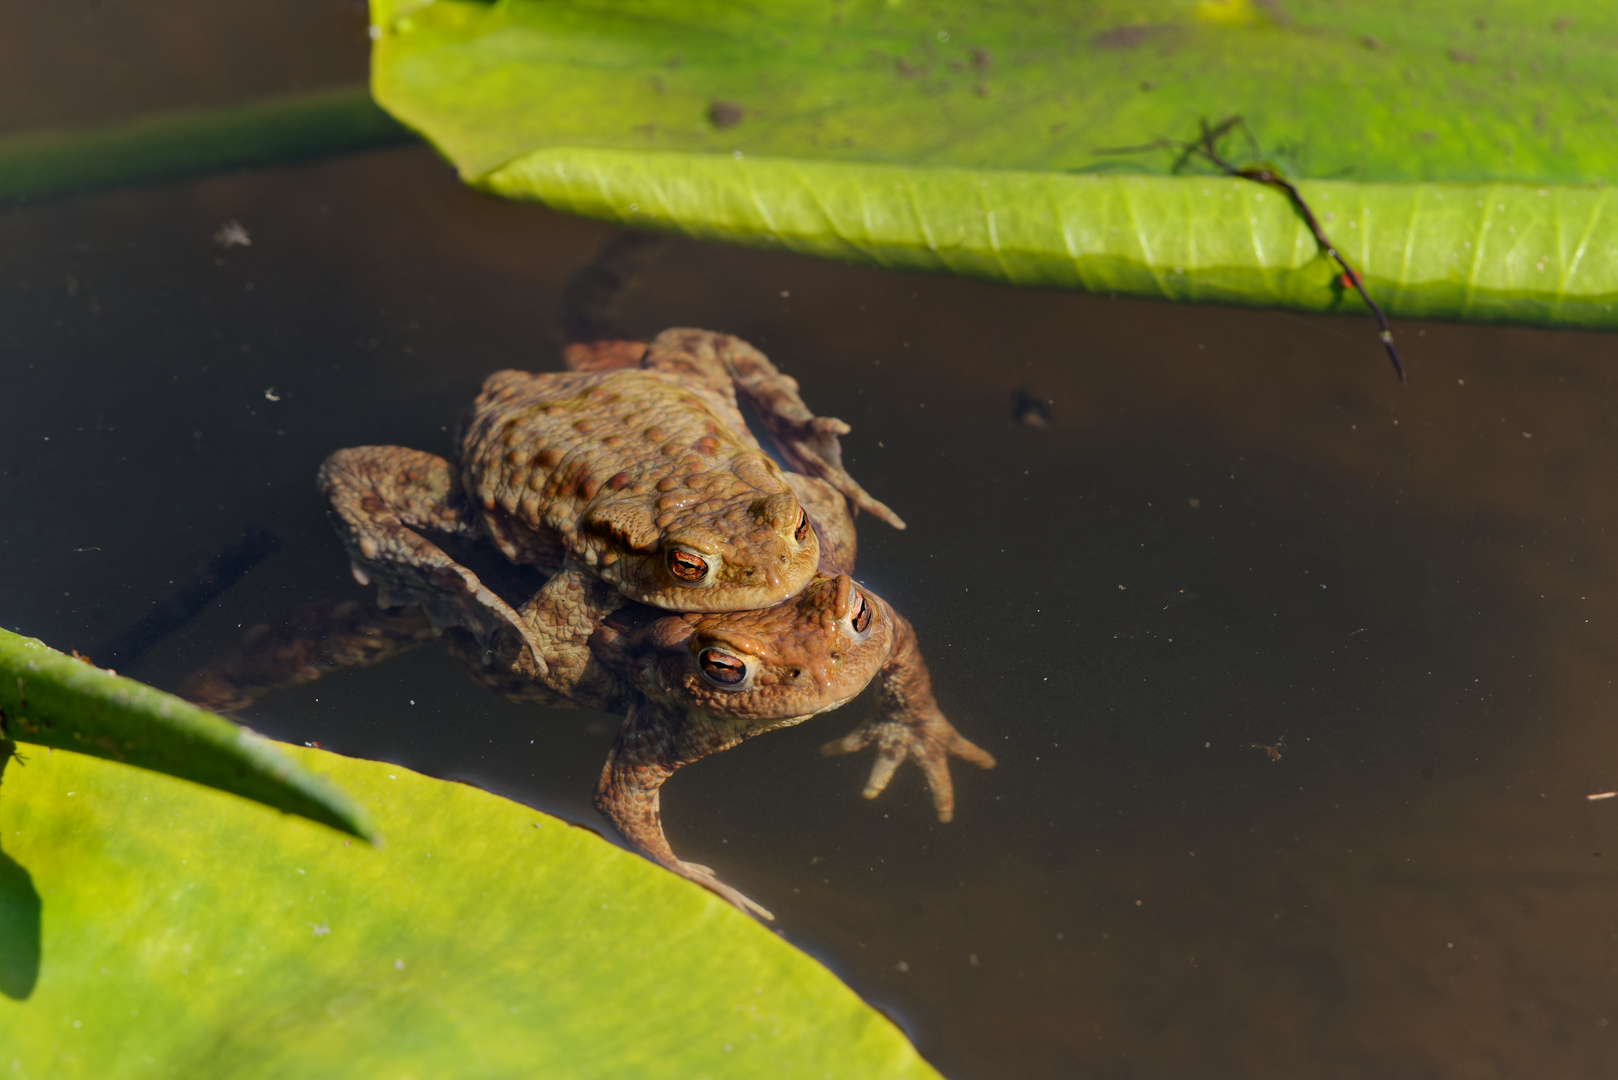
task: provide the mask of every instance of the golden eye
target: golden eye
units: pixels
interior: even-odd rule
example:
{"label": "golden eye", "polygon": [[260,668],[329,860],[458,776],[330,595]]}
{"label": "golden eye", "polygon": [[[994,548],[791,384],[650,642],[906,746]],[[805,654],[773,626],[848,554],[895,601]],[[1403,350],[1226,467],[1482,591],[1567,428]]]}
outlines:
{"label": "golden eye", "polygon": [[699,663],[705,677],[722,686],[733,687],[743,682],[747,674],[745,662],[733,655],[715,648],[708,648],[699,655]]}
{"label": "golden eye", "polygon": [[671,551],[668,560],[671,572],[679,579],[690,582],[700,581],[707,575],[708,569],[707,563],[699,557],[683,550],[676,549]]}
{"label": "golden eye", "polygon": [[855,632],[864,634],[871,624],[872,614],[870,606],[863,595],[856,590],[856,602],[851,615],[851,623]]}
{"label": "golden eye", "polygon": [[800,509],[800,519],[794,531],[794,538],[800,545],[806,542],[810,532],[810,527],[806,512]]}

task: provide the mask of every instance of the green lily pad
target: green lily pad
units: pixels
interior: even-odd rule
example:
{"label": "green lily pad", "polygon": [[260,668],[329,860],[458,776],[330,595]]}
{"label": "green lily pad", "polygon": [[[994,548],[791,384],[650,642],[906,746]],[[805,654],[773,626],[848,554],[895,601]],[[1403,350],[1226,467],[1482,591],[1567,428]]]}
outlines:
{"label": "green lily pad", "polygon": [[937,1077],[891,1022],[864,1004],[827,970],[721,900],[582,829],[464,785],[434,780],[395,766],[289,747],[288,754],[342,783],[370,805],[391,843],[381,850],[214,792],[71,753],[37,751],[6,769],[0,789],[0,958],[26,954],[29,896],[38,911],[37,982],[21,995],[1,962],[0,1073],[19,1077],[112,1080],[119,1077],[334,1078],[433,1076],[613,1078]]}
{"label": "green lily pad", "polygon": [[270,741],[181,699],[49,648],[42,642],[0,629],[0,740],[72,750],[168,774],[233,793],[367,839],[375,836],[364,810],[329,781],[300,767]]}
{"label": "green lily pad", "polygon": [[1618,172],[1618,67],[1609,60],[1618,11],[1583,0],[1556,9],[1510,0],[1473,14],[1444,3],[1208,0],[1049,5],[871,0],[833,4],[575,0],[373,0],[373,89],[380,104],[433,141],[476,187],[610,220],[872,264],[1132,295],[1330,310],[1363,311],[1292,208],[1274,191],[1209,175],[1168,176],[1179,155],[1161,142],[1191,139],[1201,120],[1243,115],[1263,155],[1296,176],[1335,241],[1393,315],[1608,327],[1618,325],[1618,224],[1601,181]]}

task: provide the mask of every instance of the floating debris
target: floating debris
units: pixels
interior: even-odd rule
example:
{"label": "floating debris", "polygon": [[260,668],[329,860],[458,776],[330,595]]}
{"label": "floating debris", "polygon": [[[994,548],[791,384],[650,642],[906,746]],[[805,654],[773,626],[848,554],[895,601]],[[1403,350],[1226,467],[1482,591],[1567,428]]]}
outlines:
{"label": "floating debris", "polygon": [[236,219],[231,219],[226,222],[214,233],[212,238],[215,244],[226,250],[234,246],[251,246],[252,241],[248,232],[242,224]]}
{"label": "floating debris", "polygon": [[1280,761],[1282,757],[1282,753],[1286,747],[1284,735],[1274,744],[1261,744],[1257,743],[1251,744],[1251,748],[1263,750],[1272,763]]}
{"label": "floating debris", "polygon": [[1051,410],[1054,404],[1053,400],[1040,397],[1025,389],[1017,389],[1011,396],[1011,416],[1014,421],[1029,427],[1042,428],[1049,427],[1052,421]]}

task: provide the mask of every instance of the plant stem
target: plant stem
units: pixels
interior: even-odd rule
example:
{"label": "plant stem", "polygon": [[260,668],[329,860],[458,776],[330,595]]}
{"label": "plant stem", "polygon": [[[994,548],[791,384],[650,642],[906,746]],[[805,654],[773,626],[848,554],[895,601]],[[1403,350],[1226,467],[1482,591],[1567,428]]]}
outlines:
{"label": "plant stem", "polygon": [[0,136],[0,203],[32,201],[124,185],[165,181],[249,165],[271,164],[404,142],[415,138],[407,129],[380,109],[363,86],[273,97],[240,105],[149,114],[119,124],[87,129],[23,131]]}

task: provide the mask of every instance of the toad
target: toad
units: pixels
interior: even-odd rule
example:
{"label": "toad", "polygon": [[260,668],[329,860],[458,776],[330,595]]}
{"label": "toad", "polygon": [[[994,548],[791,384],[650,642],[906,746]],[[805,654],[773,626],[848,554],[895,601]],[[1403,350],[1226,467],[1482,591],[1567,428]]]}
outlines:
{"label": "toad", "polygon": [[784,472],[759,446],[738,410],[738,393],[756,411],[791,470],[827,483],[851,503],[902,529],[903,520],[861,488],[842,466],[839,439],[848,425],[809,412],[793,382],[756,349],[732,336],[691,329],[670,329],[648,344],[617,342],[570,349],[570,371],[554,373],[497,372],[486,380],[458,437],[458,468],[432,454],[388,445],[336,451],[321,467],[319,481],[361,584],[376,580],[384,604],[419,603],[438,627],[461,626],[486,641],[497,626],[521,636],[539,672],[547,666],[540,633],[422,531],[492,541],[508,560],[536,567],[565,592],[577,575],[598,578],[631,600],[676,612],[719,612],[766,608],[796,595],[815,573],[820,557],[817,537]]}
{"label": "toad", "polygon": [[[955,801],[947,760],[952,754],[989,769],[994,759],[958,733],[938,708],[910,623],[846,574],[819,573],[794,601],[749,612],[677,615],[634,604],[597,579],[576,578],[568,596],[552,591],[548,601],[592,618],[570,620],[578,632],[554,649],[541,676],[521,635],[498,627],[486,643],[458,626],[442,633],[450,648],[477,680],[520,702],[594,708],[626,715],[595,789],[595,805],[636,851],[764,919],[771,913],[716,877],[710,868],[677,858],[663,831],[660,813],[661,786],[679,768],[766,732],[794,725],[841,706],[877,680],[882,700],[879,715],[822,750],[847,754],[876,742],[879,754],[863,794],[874,799],[907,757],[922,766],[940,820],[951,820]],[[433,640],[433,622],[420,606],[387,612],[353,602],[308,604],[282,621],[282,628],[255,627],[226,661],[192,676],[183,692],[194,702],[223,711],[242,708],[269,689],[308,681],[336,668],[377,662]],[[526,620],[551,618],[537,595],[519,610]]]}
{"label": "toad", "polygon": [[[742,909],[770,919],[768,911],[716,877],[711,868],[679,859],[665,837],[660,814],[661,787],[680,768],[766,732],[792,726],[848,703],[875,679],[881,694],[880,714],[822,749],[827,754],[851,753],[875,742],[879,752],[863,794],[876,798],[907,757],[922,766],[940,821],[951,821],[955,799],[947,761],[952,754],[989,769],[995,759],[959,733],[938,708],[912,626],[881,599],[843,574],[819,574],[793,602],[750,612],[672,615],[624,602],[599,583],[587,583],[577,599],[583,609],[598,603],[613,610],[598,618],[576,663],[552,663],[552,677],[539,679],[514,635],[498,633],[493,648],[480,648],[465,632],[450,632],[451,648],[478,680],[521,702],[582,705],[626,715],[596,786],[594,804],[632,848],[676,873],[710,889]],[[573,673],[566,681],[554,678],[563,669]]]}
{"label": "toad", "polygon": [[[938,709],[913,630],[901,615],[851,579],[857,547],[852,516],[863,509],[902,529],[903,522],[844,471],[838,439],[848,426],[810,413],[792,381],[744,341],[700,330],[670,330],[648,344],[616,341],[568,347],[568,371],[544,376],[504,371],[489,378],[460,437],[462,465],[400,446],[339,450],[322,467],[320,479],[360,583],[376,580],[384,607],[417,606],[422,616],[335,609],[329,618],[307,612],[291,637],[258,631],[251,653],[192,680],[192,696],[213,707],[239,706],[267,687],[310,679],[334,667],[374,661],[443,633],[477,678],[520,700],[580,704],[627,716],[596,789],[596,805],[637,851],[765,918],[769,914],[700,866],[677,859],[664,835],[659,812],[660,787],[678,768],[747,739],[839,707],[877,679],[884,704],[878,716],[822,749],[845,754],[876,744],[878,754],[863,794],[874,799],[907,757],[921,765],[940,820],[952,819],[951,754],[988,768],[994,758],[960,735]],[[434,532],[493,543],[507,559],[549,576],[507,602],[424,534]],[[753,407],[789,469],[782,470],[762,452],[739,411],[738,393]]]}

